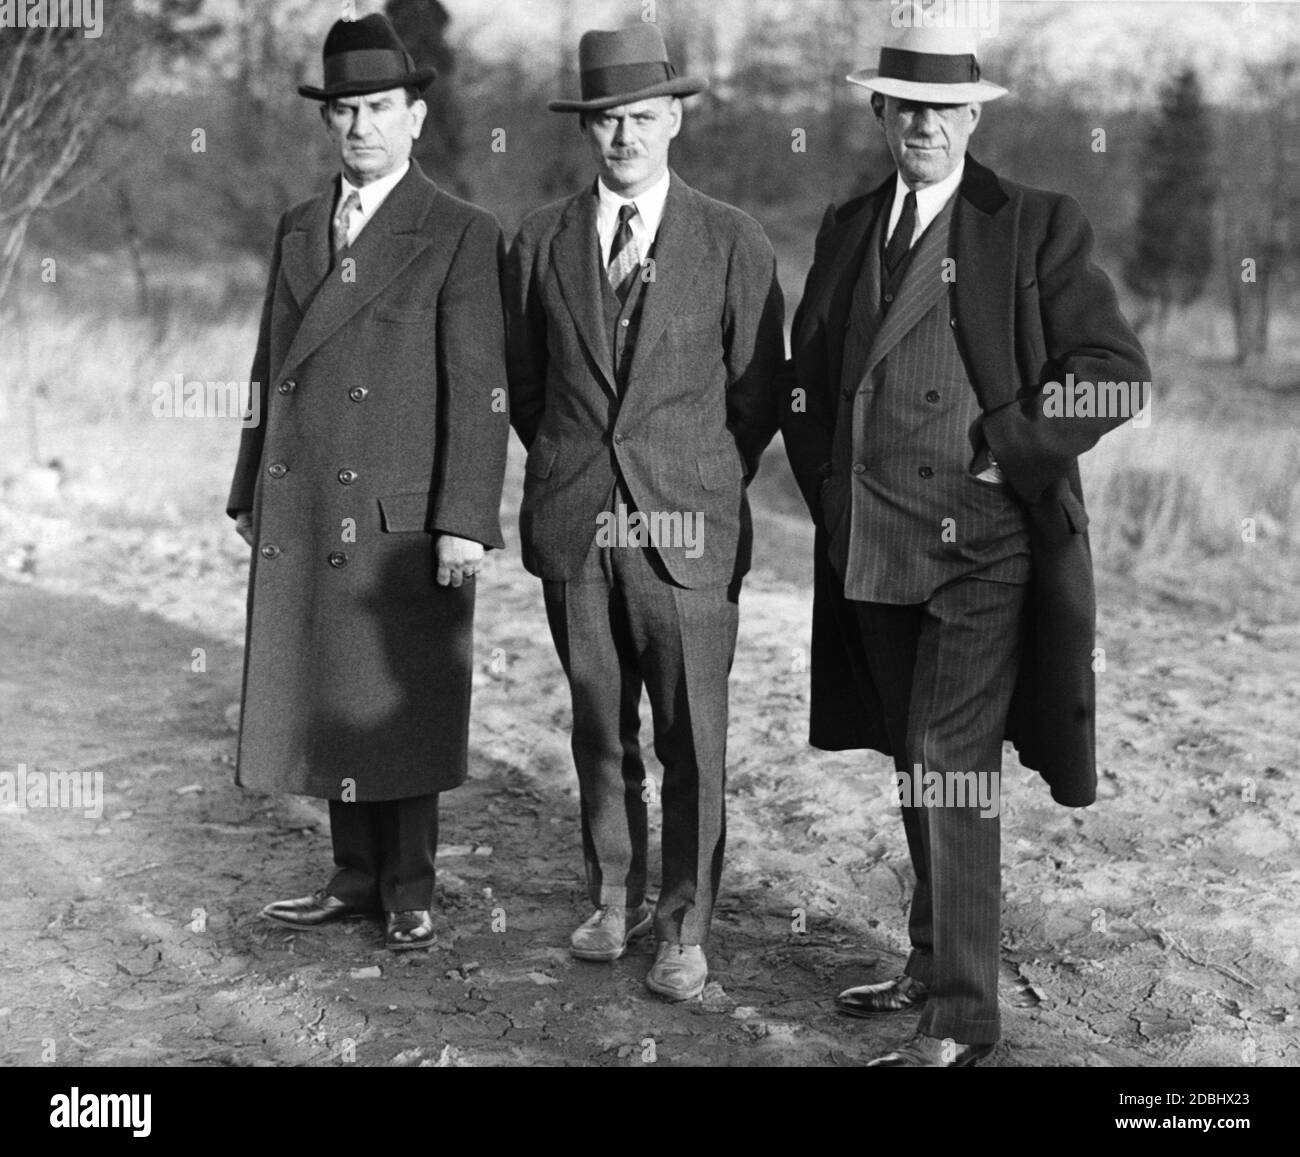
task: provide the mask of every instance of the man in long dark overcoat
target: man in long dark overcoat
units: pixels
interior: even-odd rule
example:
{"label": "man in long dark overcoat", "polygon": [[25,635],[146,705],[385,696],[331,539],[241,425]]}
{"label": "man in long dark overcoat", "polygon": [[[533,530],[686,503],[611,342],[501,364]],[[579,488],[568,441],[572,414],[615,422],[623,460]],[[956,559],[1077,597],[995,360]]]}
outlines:
{"label": "man in long dark overcoat", "polygon": [[324,87],[301,86],[302,95],[321,102],[326,128],[339,148],[342,172],[323,195],[291,208],[279,222],[252,377],[260,391],[260,422],[244,430],[228,505],[252,554],[237,779],[245,787],[328,799],[336,874],[314,895],[269,904],[262,914],[293,926],[314,926],[357,915],[387,913],[386,944],[396,950],[430,946],[439,794],[466,779],[476,573],[487,548],[502,547],[499,509],[509,428],[500,283],[502,236],[493,216],[438,189],[409,157],[428,110],[420,96],[434,70],[417,68],[385,17],[336,22],[324,44]]}
{"label": "man in long dark overcoat", "polygon": [[[902,977],[841,992],[836,1004],[849,1015],[921,1010],[918,1034],[872,1063],[893,1066],[965,1066],[988,1054],[999,1035],[997,992],[1000,903],[999,813],[1002,740],[1012,737],[1024,765],[1041,771],[1060,804],[1083,807],[1095,800],[1094,588],[1077,457],[1133,413],[1096,404],[1101,383],[1149,384],[1149,367],[1105,274],[1091,262],[1092,231],[1074,199],[1006,181],[965,154],[983,103],[1006,92],[981,78],[972,40],[961,31],[916,27],[850,80],[873,90],[872,107],[898,169],[879,188],[827,214],[793,330],[792,369],[782,428],[792,467],[816,524],[811,742],[826,749],[871,747],[895,758],[903,822],[916,880],[909,922],[912,951]],[[1090,404],[1063,408],[1061,390],[1077,388]],[[1133,397],[1133,391],[1114,390],[1099,400]]]}

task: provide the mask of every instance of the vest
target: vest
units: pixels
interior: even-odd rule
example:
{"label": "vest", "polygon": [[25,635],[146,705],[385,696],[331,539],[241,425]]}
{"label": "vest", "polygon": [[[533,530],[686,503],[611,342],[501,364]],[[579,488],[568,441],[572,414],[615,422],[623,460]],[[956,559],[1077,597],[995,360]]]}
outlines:
{"label": "vest", "polygon": [[[622,304],[602,270],[602,299],[607,339],[611,342],[612,362],[615,373],[615,383],[621,396],[625,388],[639,330],[646,283],[639,270],[634,278],[626,299]],[[643,261],[649,260],[654,254],[654,244]]]}
{"label": "vest", "polygon": [[1030,569],[1028,530],[1023,509],[1008,486],[980,481],[968,469],[976,453],[969,434],[982,412],[960,354],[952,322],[950,290],[945,290],[870,373],[857,380],[888,309],[897,307],[913,278],[936,276],[948,248],[954,197],[916,243],[893,279],[882,288],[883,232],[888,219],[887,209],[879,213],[851,306],[832,466],[847,476],[850,502],[831,532],[830,560],[844,582],[845,598],[891,604],[915,604],[927,601],[939,587],[962,577],[1023,584]]}

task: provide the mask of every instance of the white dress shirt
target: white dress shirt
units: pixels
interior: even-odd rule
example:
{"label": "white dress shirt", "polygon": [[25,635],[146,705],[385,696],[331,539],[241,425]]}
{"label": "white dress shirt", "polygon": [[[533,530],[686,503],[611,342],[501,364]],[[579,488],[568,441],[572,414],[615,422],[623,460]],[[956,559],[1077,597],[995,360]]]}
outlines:
{"label": "white dress shirt", "polygon": [[345,175],[341,175],[341,191],[335,214],[351,193],[356,192],[360,200],[360,209],[352,211],[349,222],[348,245],[354,244],[359,234],[394,188],[406,174],[410,166],[409,160],[397,170],[362,187],[354,186]]}
{"label": "white dress shirt", "polygon": [[[956,192],[964,172],[964,155],[954,172],[940,182],[915,191],[917,206],[915,229],[909,243],[909,249],[939,214]],[[890,240],[903,211],[903,203],[909,189],[901,175],[897,173],[895,192],[886,234],[886,244]]]}
{"label": "white dress shirt", "polygon": [[661,178],[635,198],[626,198],[608,189],[602,180],[598,180],[597,228],[603,267],[608,267],[614,240],[617,231],[619,209],[625,204],[634,203],[638,211],[629,223],[642,263],[646,260],[661,223],[670,183],[670,173],[666,169]]}

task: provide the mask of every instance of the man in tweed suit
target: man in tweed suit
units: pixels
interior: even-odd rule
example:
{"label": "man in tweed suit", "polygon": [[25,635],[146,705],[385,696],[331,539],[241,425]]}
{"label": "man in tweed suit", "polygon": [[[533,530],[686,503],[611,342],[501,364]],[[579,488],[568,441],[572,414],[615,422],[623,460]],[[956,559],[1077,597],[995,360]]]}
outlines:
{"label": "man in tweed suit", "polygon": [[1003,735],[1015,740],[1022,763],[1042,771],[1059,803],[1082,807],[1095,799],[1092,575],[1076,458],[1131,413],[1056,418],[1044,398],[1048,382],[1146,381],[1150,374],[1139,343],[1119,312],[1111,282],[1090,262],[1091,230],[1074,200],[1000,179],[965,153],[982,105],[1006,91],[981,79],[971,39],[958,31],[917,27],[850,80],[866,87],[898,171],[871,193],[827,214],[794,328],[790,405],[782,426],[790,461],[817,526],[813,649],[812,743],[828,749],[871,747],[893,756],[900,779],[903,826],[916,878],[909,923],[912,950],[902,977],[841,992],[836,1004],[851,1016],[920,1009],[919,1031],[906,1043],[870,1063],[898,1067],[966,1066],[989,1054],[1000,1033],[997,998],[1000,892],[999,781]]}
{"label": "man in tweed suit", "polygon": [[648,781],[638,739],[642,688],[648,692],[663,780],[662,885],[653,916],[657,955],[646,985],[668,999],[686,999],[701,993],[708,975],[705,948],[723,859],[727,682],[736,640],[739,585],[749,565],[751,529],[745,489],[778,422],[772,383],[783,356],[782,305],[772,248],[754,220],[691,189],[668,169],[668,148],[681,126],[681,97],[701,91],[705,81],[674,76],[659,29],[647,23],[617,32],[587,32],[580,42],[582,99],[552,101],[553,111],[578,112],[599,178],[578,194],[539,210],[524,221],[507,262],[507,321],[512,423],[529,452],[520,525],[524,563],[543,583],[548,620],[574,699],[572,746],[581,792],[583,848],[592,914],[572,935],[571,951],[584,960],[614,961],[653,920],[646,898]]}

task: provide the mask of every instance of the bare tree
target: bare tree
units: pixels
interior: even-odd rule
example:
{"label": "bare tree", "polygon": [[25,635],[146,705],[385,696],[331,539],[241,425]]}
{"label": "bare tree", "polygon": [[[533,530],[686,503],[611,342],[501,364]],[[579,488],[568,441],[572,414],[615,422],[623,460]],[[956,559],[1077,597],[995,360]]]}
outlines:
{"label": "bare tree", "polygon": [[111,47],[107,38],[85,38],[78,29],[50,28],[9,29],[0,40],[0,231],[0,306],[4,301],[20,259],[32,218],[74,198],[95,176],[95,169],[78,164],[112,118],[132,73],[132,59],[139,43],[137,26],[121,20],[113,27]]}

